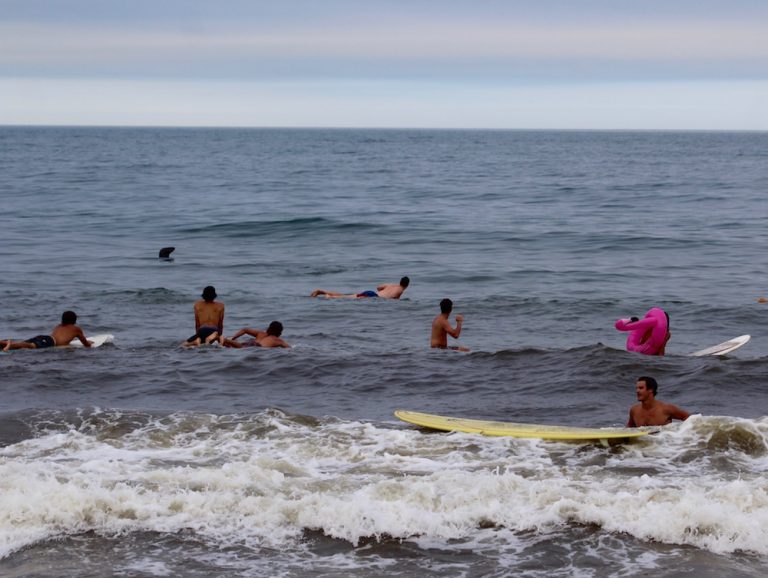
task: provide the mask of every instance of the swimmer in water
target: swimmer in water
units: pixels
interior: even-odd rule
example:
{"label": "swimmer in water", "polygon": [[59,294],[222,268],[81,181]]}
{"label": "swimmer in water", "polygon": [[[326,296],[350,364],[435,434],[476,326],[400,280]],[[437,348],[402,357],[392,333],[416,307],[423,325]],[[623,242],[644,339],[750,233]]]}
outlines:
{"label": "swimmer in water", "polygon": [[441,313],[434,318],[432,324],[430,344],[431,348],[446,349],[450,349],[460,351],[469,351],[469,347],[455,346],[448,347],[447,340],[448,334],[455,339],[459,338],[462,329],[463,319],[463,315],[456,315],[456,328],[452,327],[449,321],[449,317],[452,311],[453,304],[450,299],[446,298],[440,301],[440,307]]}
{"label": "swimmer in water", "polygon": [[636,392],[638,403],[631,407],[627,427],[654,426],[668,425],[674,419],[685,421],[689,417],[689,413],[676,406],[655,399],[658,388],[655,378],[643,376],[636,381]]}

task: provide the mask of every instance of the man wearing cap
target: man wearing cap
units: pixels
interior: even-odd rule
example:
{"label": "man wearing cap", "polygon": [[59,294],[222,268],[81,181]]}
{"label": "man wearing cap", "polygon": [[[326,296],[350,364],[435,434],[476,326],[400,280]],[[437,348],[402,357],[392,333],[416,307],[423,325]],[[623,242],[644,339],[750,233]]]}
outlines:
{"label": "man wearing cap", "polygon": [[214,286],[208,286],[203,289],[202,299],[197,301],[194,306],[196,333],[189,338],[183,345],[188,346],[199,346],[202,344],[209,344],[223,337],[223,327],[225,307],[223,303],[215,301],[217,295]]}

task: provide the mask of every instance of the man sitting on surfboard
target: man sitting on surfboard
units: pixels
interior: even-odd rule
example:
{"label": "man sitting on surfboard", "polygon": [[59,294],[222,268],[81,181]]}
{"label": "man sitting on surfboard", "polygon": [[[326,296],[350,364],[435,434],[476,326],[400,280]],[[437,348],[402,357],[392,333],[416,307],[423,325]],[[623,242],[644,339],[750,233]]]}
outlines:
{"label": "man sitting on surfboard", "polygon": [[399,299],[409,285],[409,277],[403,276],[398,284],[380,284],[375,291],[371,290],[353,294],[345,294],[340,292],[328,291],[320,289],[315,290],[309,295],[312,297],[324,296],[327,298],[362,298],[379,297],[389,299]]}
{"label": "man sitting on surfboard", "polygon": [[87,340],[81,328],[76,325],[77,319],[76,313],[72,311],[65,311],[62,315],[61,324],[57,325],[52,331],[50,335],[39,335],[24,341],[13,342],[9,339],[0,341],[3,346],[3,351],[22,349],[40,349],[58,346],[64,346],[77,339],[86,347],[91,347],[92,342]]}
{"label": "man sitting on surfboard", "polygon": [[654,399],[658,389],[657,381],[653,377],[641,376],[636,383],[636,394],[639,402],[631,407],[627,427],[658,426],[669,424],[674,419],[685,421],[689,417],[689,413],[674,405]]}
{"label": "man sitting on surfboard", "polygon": [[194,305],[195,323],[195,329],[196,333],[187,339],[182,345],[195,347],[205,344],[209,344],[223,337],[223,327],[225,307],[223,303],[215,301],[217,295],[214,286],[206,286],[203,291],[202,295],[202,299],[197,301]]}
{"label": "man sitting on surfboard", "polygon": [[[222,339],[220,343],[226,347],[239,348],[254,346],[268,348],[290,348],[289,344],[280,338],[283,330],[283,325],[278,321],[271,322],[266,331],[259,330],[248,328],[243,328],[236,333],[229,339]],[[238,342],[237,339],[243,335],[248,335],[254,338],[245,342]]]}
{"label": "man sitting on surfboard", "polygon": [[[440,301],[441,313],[436,316],[433,320],[432,325],[430,345],[433,348],[448,349],[447,338],[448,335],[458,340],[462,328],[463,316],[456,314],[456,328],[451,327],[449,320],[450,313],[452,312],[453,303],[450,299],[446,298]],[[449,349],[460,351],[469,351],[469,348],[458,346],[453,346]]]}

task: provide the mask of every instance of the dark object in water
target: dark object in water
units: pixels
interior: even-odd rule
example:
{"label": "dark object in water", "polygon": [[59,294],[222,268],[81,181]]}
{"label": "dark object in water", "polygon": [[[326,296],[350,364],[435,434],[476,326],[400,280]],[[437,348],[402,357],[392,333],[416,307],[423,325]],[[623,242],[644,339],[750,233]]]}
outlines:
{"label": "dark object in water", "polygon": [[175,247],[165,247],[160,250],[159,254],[159,258],[162,259],[170,259],[170,255],[175,249]]}

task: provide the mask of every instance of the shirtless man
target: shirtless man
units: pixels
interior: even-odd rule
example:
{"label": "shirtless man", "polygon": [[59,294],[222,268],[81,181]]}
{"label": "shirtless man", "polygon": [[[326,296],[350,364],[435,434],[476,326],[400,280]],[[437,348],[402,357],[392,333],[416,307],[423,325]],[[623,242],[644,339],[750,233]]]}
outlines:
{"label": "shirtless man", "polygon": [[409,285],[410,279],[406,276],[401,278],[399,284],[382,284],[377,287],[376,291],[370,290],[354,294],[347,294],[319,289],[314,290],[310,295],[312,297],[324,296],[327,298],[362,298],[379,297],[389,299],[399,299]]}
{"label": "shirtless man", "polygon": [[652,426],[668,425],[674,419],[685,421],[691,414],[674,405],[654,399],[658,389],[658,384],[654,378],[644,376],[639,378],[636,383],[636,394],[639,402],[631,407],[627,427]]}
{"label": "shirtless man", "polygon": [[210,344],[223,338],[223,327],[225,307],[223,303],[215,301],[217,295],[214,286],[208,286],[203,289],[202,298],[194,304],[195,324],[196,333],[185,341],[182,345],[195,347],[204,344]]}
{"label": "shirtless man", "polygon": [[[222,340],[221,344],[227,347],[237,348],[250,347],[279,348],[290,348],[289,344],[280,338],[283,330],[283,325],[278,321],[271,322],[266,331],[259,330],[248,328],[244,328],[235,333],[231,338]],[[237,339],[244,335],[249,335],[255,339],[244,342],[238,342]]]}
{"label": "shirtless man", "polygon": [[92,342],[87,340],[81,328],[76,325],[77,319],[76,313],[72,311],[65,311],[62,315],[61,324],[57,325],[52,331],[50,335],[39,335],[25,341],[13,342],[11,339],[0,341],[0,344],[4,344],[3,351],[22,349],[39,349],[57,346],[65,346],[75,339],[77,339],[86,347],[91,347]]}
{"label": "shirtless man", "polygon": [[[431,333],[431,348],[448,349],[447,338],[447,334],[458,340],[462,327],[463,319],[463,315],[456,315],[456,328],[451,327],[449,317],[452,311],[453,305],[452,301],[447,298],[440,301],[440,306],[441,312],[433,319]],[[460,351],[469,351],[469,348],[458,346],[453,346],[449,349]]]}

